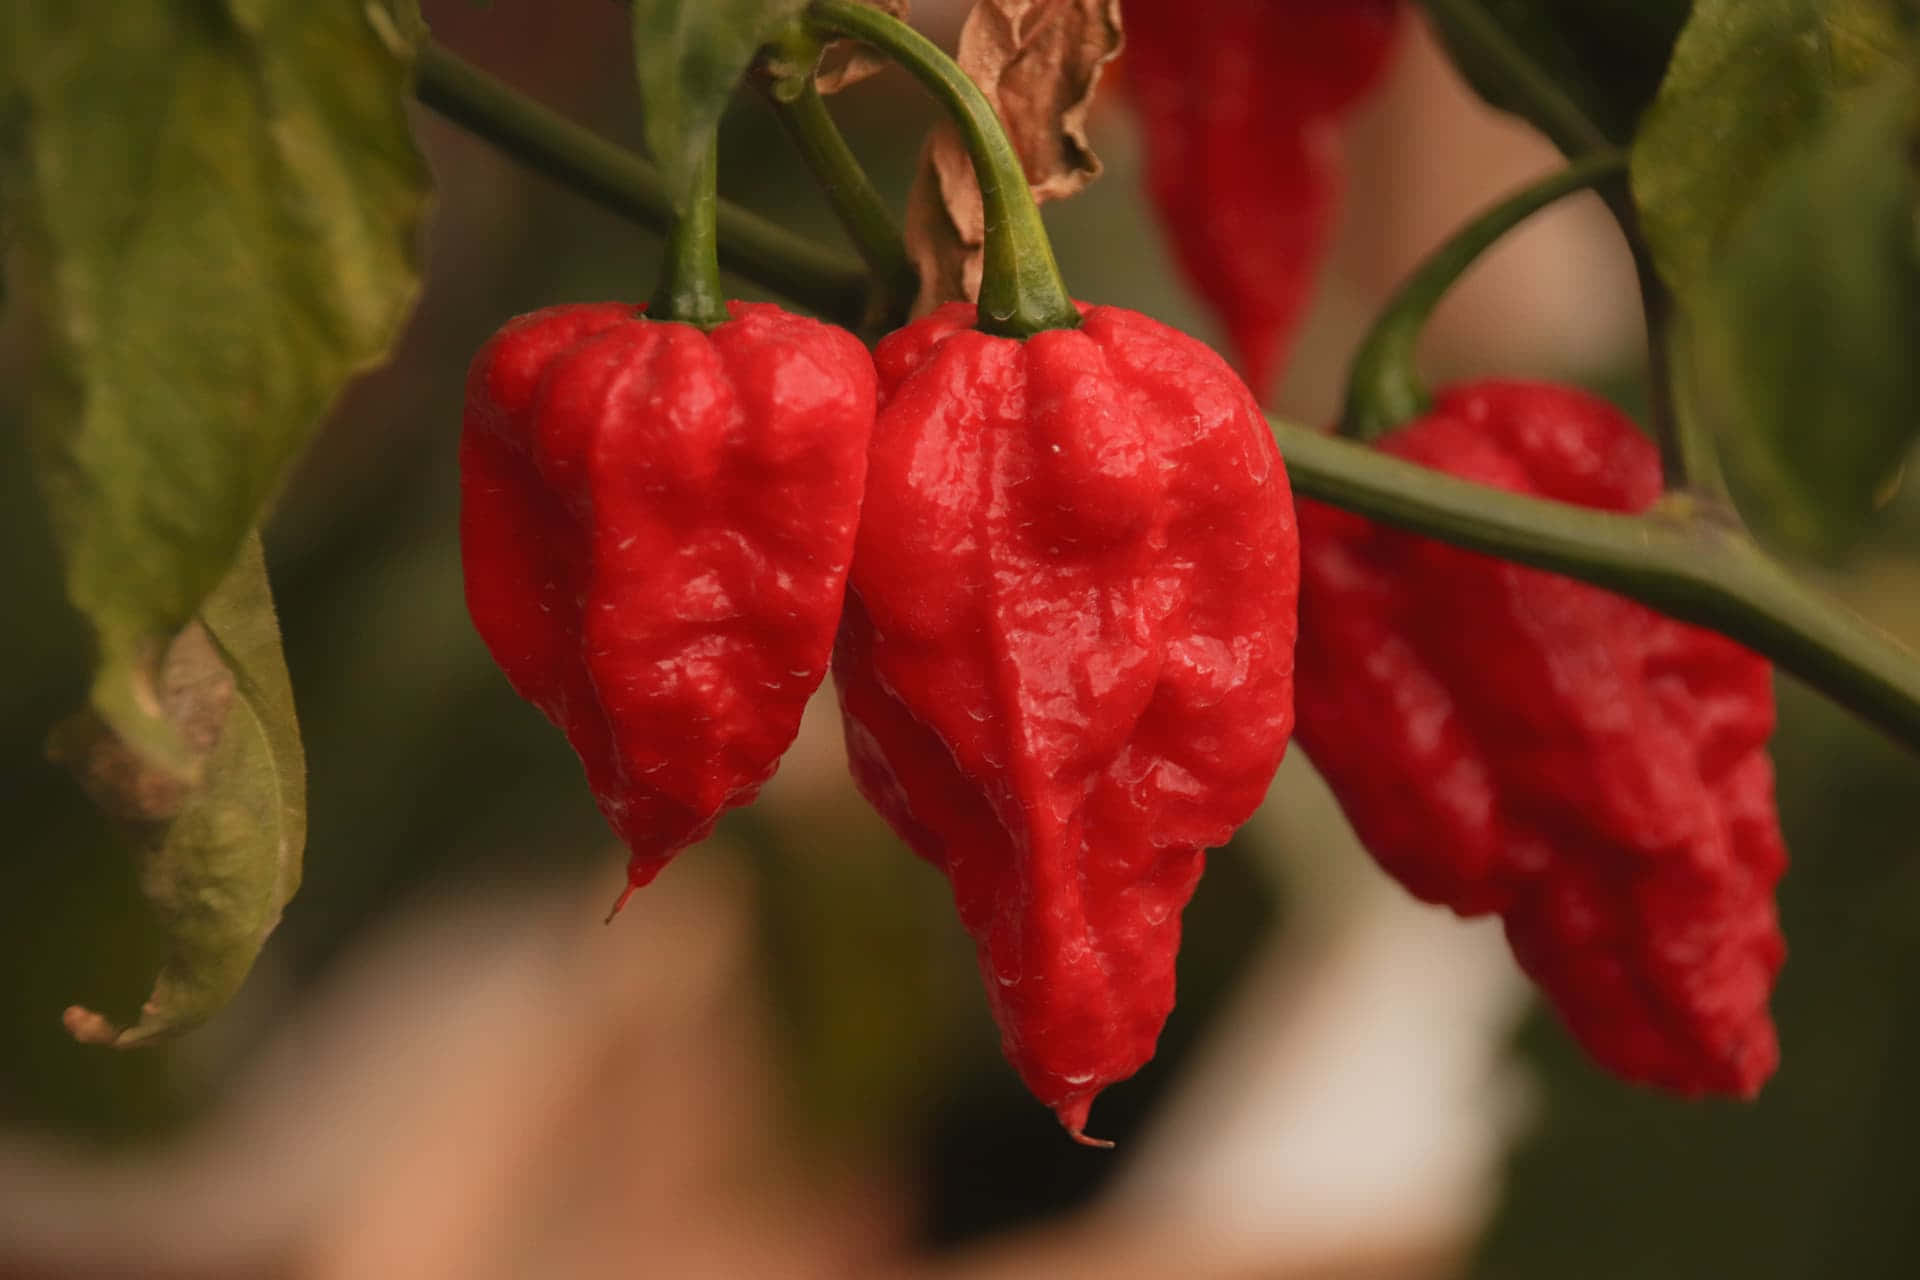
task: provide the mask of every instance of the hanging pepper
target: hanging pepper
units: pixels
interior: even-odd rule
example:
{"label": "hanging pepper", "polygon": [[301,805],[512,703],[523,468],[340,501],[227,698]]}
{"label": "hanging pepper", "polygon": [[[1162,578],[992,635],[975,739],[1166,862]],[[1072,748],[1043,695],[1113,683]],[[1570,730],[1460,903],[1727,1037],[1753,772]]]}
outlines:
{"label": "hanging pepper", "polygon": [[955,302],[883,340],[876,353],[882,401],[870,456],[869,488],[834,666],[853,773],[862,791],[909,845],[949,876],[1008,1055],[1030,1088],[1080,1141],[1094,1095],[1147,1062],[1172,1004],[1181,912],[1194,890],[1207,847],[1221,845],[1263,798],[1291,731],[1297,549],[1289,487],[1273,438],[1247,389],[1208,347],[1138,314],[1112,307],[1085,307],[1081,325],[1012,339],[975,331],[975,307]]}
{"label": "hanging pepper", "polygon": [[1316,273],[1336,223],[1343,181],[1337,128],[1346,113],[1378,83],[1393,45],[1400,3],[1390,0],[1121,0],[1127,39],[1124,78],[1140,116],[1148,195],[1168,230],[1178,267],[1225,323],[1242,373],[1258,395],[1268,394],[1311,297]]}
{"label": "hanging pepper", "polygon": [[825,675],[858,520],[876,392],[871,359],[852,334],[769,305],[734,302],[712,330],[647,317],[626,303],[561,306],[512,320],[480,351],[470,371],[462,446],[462,544],[468,606],[479,633],[517,691],[566,733],[605,817],[631,849],[628,892],[650,881],[679,849],[705,836],[722,810],[749,801],[792,741],[805,703]]}
{"label": "hanging pepper", "polygon": [[[1769,664],[1717,634],[1670,620],[1622,597],[1558,576],[1462,551],[1316,503],[1301,503],[1299,738],[1375,859],[1417,896],[1467,915],[1499,913],[1516,956],[1594,1059],[1621,1076],[1686,1094],[1754,1095],[1775,1067],[1779,1051],[1766,1004],[1785,952],[1771,895],[1786,865],[1765,745],[1775,721]],[[1385,452],[1486,485],[1594,508],[1639,513],[1662,493],[1657,451],[1614,407],[1585,393],[1549,385],[1485,381],[1444,392],[1425,416],[1379,441]]]}

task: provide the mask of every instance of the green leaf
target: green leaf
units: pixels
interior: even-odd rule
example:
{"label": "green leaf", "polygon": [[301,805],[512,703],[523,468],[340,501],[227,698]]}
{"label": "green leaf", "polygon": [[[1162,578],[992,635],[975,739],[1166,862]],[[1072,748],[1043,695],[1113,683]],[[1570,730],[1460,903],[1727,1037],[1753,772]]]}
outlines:
{"label": "green leaf", "polygon": [[1785,159],[1732,232],[1694,300],[1683,351],[1694,360],[1690,390],[1721,443],[1730,479],[1743,508],[1764,526],[1795,544],[1832,554],[1863,533],[1867,518],[1890,494],[1920,429],[1920,255],[1914,238],[1920,198],[1913,151],[1920,96],[1906,67],[1895,67],[1857,105],[1836,114],[1810,143]]}
{"label": "green leaf", "polygon": [[144,756],[185,776],[186,747],[160,714],[155,672],[163,652],[229,569],[292,462],[347,379],[383,355],[416,294],[428,179],[408,129],[408,14],[353,0],[217,0],[113,6],[110,14],[62,0],[22,0],[0,7],[0,197],[23,264],[9,301],[23,308],[33,356],[28,422],[72,601],[88,622],[98,654],[91,703]]}
{"label": "green leaf", "polygon": [[1632,185],[1642,227],[1658,270],[1677,298],[1678,323],[1672,329],[1679,408],[1712,432],[1743,510],[1765,532],[1806,549],[1832,554],[1858,535],[1896,472],[1915,431],[1915,265],[1911,92],[1917,6],[1910,0],[1699,0],[1632,153]]}
{"label": "green leaf", "polygon": [[152,905],[168,938],[168,954],[134,1025],[121,1028],[101,1014],[75,1004],[65,1014],[66,1027],[79,1040],[126,1049],[195,1027],[223,1007],[239,988],[298,883],[305,836],[304,759],[258,536],[249,535],[237,565],[166,651],[159,687],[164,712],[187,748],[197,778],[183,785],[175,773],[154,767],[91,710],[57,729],[49,752],[72,768],[101,808],[116,818],[140,860],[142,892]]}
{"label": "green leaf", "polygon": [[1911,0],[1700,0],[1677,44],[1668,73],[1631,153],[1633,193],[1660,273],[1683,299],[1701,281],[1736,224],[1795,150],[1811,141],[1834,110],[1904,57],[1913,11]]}
{"label": "green leaf", "polygon": [[1625,145],[1633,137],[1640,114],[1653,99],[1675,41],[1687,19],[1692,0],[1427,0],[1427,9],[1451,57],[1475,91],[1494,106],[1524,118],[1544,132],[1567,155],[1576,156],[1606,144]]}
{"label": "green leaf", "polygon": [[721,116],[738,83],[760,48],[804,8],[805,0],[633,0],[632,31],[646,145],[663,172],[675,209],[685,210],[699,164],[716,134]]}

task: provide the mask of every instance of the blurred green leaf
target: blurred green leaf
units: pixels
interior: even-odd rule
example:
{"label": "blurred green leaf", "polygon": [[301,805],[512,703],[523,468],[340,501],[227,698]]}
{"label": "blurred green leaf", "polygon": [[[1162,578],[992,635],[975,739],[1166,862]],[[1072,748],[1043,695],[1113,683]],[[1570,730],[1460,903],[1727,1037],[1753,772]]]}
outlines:
{"label": "blurred green leaf", "polygon": [[1673,329],[1682,406],[1714,431],[1739,496],[1758,526],[1801,547],[1832,553],[1860,532],[1898,467],[1915,432],[1917,411],[1914,178],[1911,161],[1913,34],[1920,10],[1911,0],[1700,0],[1632,154],[1632,185],[1657,269],[1678,298],[1680,321]]}
{"label": "blurred green leaf", "polygon": [[385,353],[416,293],[428,179],[407,127],[408,61],[401,14],[379,5],[261,0],[114,6],[111,15],[60,0],[28,0],[0,8],[0,119],[6,122],[0,192],[23,266],[9,301],[24,308],[32,357],[28,422],[72,601],[89,622],[97,654],[91,703],[146,759],[183,771],[186,749],[159,714],[154,670],[163,652],[229,570],[290,464],[347,378]]}
{"label": "blurred green leaf", "polygon": [[1676,46],[1670,68],[1632,150],[1632,183],[1643,226],[1661,274],[1685,302],[1708,274],[1739,219],[1773,182],[1781,166],[1818,135],[1831,113],[1904,57],[1913,13],[1911,0],[1699,0]]}
{"label": "blurred green leaf", "polygon": [[1571,156],[1605,143],[1623,145],[1632,139],[1640,114],[1654,98],[1676,38],[1688,17],[1691,0],[1620,0],[1614,3],[1580,0],[1452,0],[1444,4],[1430,1],[1427,8],[1450,55],[1471,86],[1492,105],[1527,119]]}
{"label": "blurred green leaf", "polygon": [[197,783],[182,788],[173,775],[144,761],[90,711],[70,722],[55,735],[54,752],[73,768],[101,809],[116,818],[139,857],[142,892],[155,909],[167,939],[168,955],[135,1024],[123,1029],[101,1014],[77,1005],[66,1011],[67,1029],[83,1041],[125,1049],[192,1028],[222,1008],[237,991],[298,883],[305,836],[304,761],[259,539],[254,534],[244,544],[240,561],[171,646],[160,670],[163,708],[200,767]]}
{"label": "blurred green leaf", "polygon": [[1720,441],[1737,497],[1757,523],[1800,546],[1834,553],[1863,533],[1868,516],[1889,496],[1920,429],[1920,256],[1914,237],[1920,197],[1913,152],[1920,97],[1909,69],[1896,66],[1859,103],[1837,114],[1808,145],[1787,158],[1738,224],[1696,295],[1682,350],[1692,362],[1691,393]]}
{"label": "blurred green leaf", "polygon": [[714,138],[722,114],[739,81],[761,46],[804,7],[805,0],[632,0],[632,26],[636,69],[648,149],[662,170],[676,208],[684,207],[698,164]]}

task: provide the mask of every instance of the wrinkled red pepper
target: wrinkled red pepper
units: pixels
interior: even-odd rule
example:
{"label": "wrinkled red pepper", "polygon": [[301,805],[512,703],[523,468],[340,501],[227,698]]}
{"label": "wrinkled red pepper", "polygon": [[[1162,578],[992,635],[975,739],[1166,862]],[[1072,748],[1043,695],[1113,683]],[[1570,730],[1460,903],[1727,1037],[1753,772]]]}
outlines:
{"label": "wrinkled red pepper", "polygon": [[470,370],[462,445],[462,546],[468,604],[476,628],[515,689],[562,729],[580,757],[602,813],[630,848],[629,891],[650,881],[679,849],[705,836],[722,810],[749,801],[793,740],[804,705],[825,676],[858,522],[876,388],[870,355],[852,334],[773,306],[734,302],[728,320],[706,333],[690,325],[650,320],[625,303],[556,307],[512,320],[479,352]]}
{"label": "wrinkled red pepper", "polygon": [[1010,1058],[1029,1087],[1081,1141],[1093,1096],[1146,1063],[1172,1005],[1181,913],[1202,871],[1205,848],[1222,844],[1263,798],[1291,731],[1297,551],[1290,492],[1273,436],[1245,387],[1210,349],[1141,315],[1112,307],[1086,307],[1081,328],[1043,331],[1023,341],[974,331],[975,308],[957,302],[886,338],[876,352],[882,401],[871,450],[869,487],[834,667],[853,773],[862,791],[908,844],[948,875]]}
{"label": "wrinkled red pepper", "polygon": [[[1620,1076],[1686,1094],[1754,1095],[1779,1058],[1767,1000],[1784,955],[1772,894],[1786,864],[1765,745],[1775,722],[1769,665],[1718,634],[1672,621],[1622,597],[1558,576],[1460,550],[1316,503],[1303,503],[1298,736],[1372,855],[1417,896],[1469,915],[1500,913],[1516,955],[1593,1058]],[[1380,441],[1384,451],[1489,486],[1612,511],[1641,512],[1662,493],[1657,451],[1616,408],[1583,392],[1549,385],[1486,381],[1446,391],[1426,416]]]}
{"label": "wrinkled red pepper", "polygon": [[1394,0],[1121,0],[1127,39],[1125,79],[1141,120],[1148,195],[1169,232],[1177,263],[1192,285],[1225,322],[1241,371],[1259,396],[1269,393],[1310,299],[1320,263],[1336,224],[1344,177],[1336,127],[1380,79],[1392,48],[1401,4]]}

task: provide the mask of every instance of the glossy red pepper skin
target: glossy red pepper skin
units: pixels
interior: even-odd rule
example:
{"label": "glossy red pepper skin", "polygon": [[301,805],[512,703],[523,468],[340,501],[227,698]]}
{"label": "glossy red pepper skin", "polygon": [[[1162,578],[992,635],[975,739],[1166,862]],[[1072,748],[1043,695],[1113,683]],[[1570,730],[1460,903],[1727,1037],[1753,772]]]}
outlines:
{"label": "glossy red pepper skin", "polygon": [[[1784,954],[1772,893],[1786,865],[1765,745],[1775,722],[1770,666],[1718,634],[1675,622],[1610,592],[1387,528],[1317,503],[1301,503],[1302,623],[1299,646],[1299,738],[1373,856],[1417,896],[1469,915],[1500,913],[1516,956],[1594,1059],[1622,1077],[1685,1094],[1754,1095],[1777,1065],[1778,1045],[1766,1005]],[[1657,451],[1616,408],[1583,392],[1549,385],[1486,381],[1446,391],[1426,416],[1380,441],[1384,451],[1485,485],[1611,511],[1640,512],[1662,493]]]}
{"label": "glossy red pepper skin", "polygon": [[871,358],[853,335],[773,306],[735,302],[727,321],[710,330],[650,320],[627,304],[561,305],[508,323],[478,354],[470,369],[462,444],[462,548],[468,606],[477,630],[514,687],[561,728],[578,754],[602,813],[631,850],[629,891],[650,881],[679,849],[706,836],[722,810],[750,801],[796,734],[802,709],[826,673],[857,527],[876,393]]}
{"label": "glossy red pepper skin", "polygon": [[882,404],[871,449],[869,488],[834,667],[853,773],[862,791],[907,843],[948,875],[1012,1064],[1079,1139],[1095,1093],[1147,1062],[1172,1003],[1181,911],[1197,884],[1207,847],[1221,845],[1262,800],[1290,735],[1298,546],[1285,470],[1269,429],[1244,385],[1207,347],[1132,311],[1091,306],[1080,329],[1045,331],[1023,341],[976,332],[973,306],[953,303],[883,340],[876,353]]}
{"label": "glossy red pepper skin", "polygon": [[1394,44],[1400,0],[1121,0],[1127,39],[1124,76],[1141,123],[1147,192],[1169,234],[1177,265],[1226,326],[1240,368],[1258,395],[1270,393],[1291,342],[1311,300],[1319,266],[1335,229],[1344,181],[1337,129],[1345,114],[1379,82]]}

